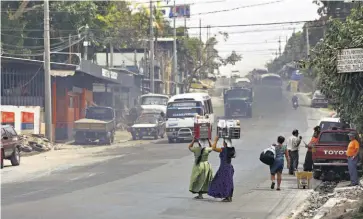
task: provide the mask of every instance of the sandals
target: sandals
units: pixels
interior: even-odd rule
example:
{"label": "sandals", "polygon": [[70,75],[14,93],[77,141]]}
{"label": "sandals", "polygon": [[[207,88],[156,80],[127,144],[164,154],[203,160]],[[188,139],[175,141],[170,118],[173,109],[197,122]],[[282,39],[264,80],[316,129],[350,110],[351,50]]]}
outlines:
{"label": "sandals", "polygon": [[232,198],[230,197],[223,199],[222,202],[232,202]]}
{"label": "sandals", "polygon": [[193,198],[195,199],[203,199],[203,196],[199,195],[195,197]]}
{"label": "sandals", "polygon": [[271,184],[271,189],[274,189],[275,188],[275,184],[274,180]]}

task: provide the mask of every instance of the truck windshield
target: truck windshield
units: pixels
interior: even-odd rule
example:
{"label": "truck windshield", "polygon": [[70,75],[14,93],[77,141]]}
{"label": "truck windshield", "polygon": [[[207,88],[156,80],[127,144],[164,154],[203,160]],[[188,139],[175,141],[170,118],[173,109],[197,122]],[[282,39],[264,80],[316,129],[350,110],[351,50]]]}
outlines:
{"label": "truck windshield", "polygon": [[141,105],[167,105],[168,99],[167,97],[157,96],[146,96],[142,97],[141,101]]}
{"label": "truck windshield", "polygon": [[340,128],[342,127],[342,124],[339,122],[321,122],[320,125],[321,130],[331,130],[333,127]]}
{"label": "truck windshield", "polygon": [[196,115],[203,115],[203,111],[201,107],[168,107],[167,112],[167,118],[180,118],[193,117]]}
{"label": "truck windshield", "polygon": [[90,119],[105,120],[112,120],[113,118],[113,110],[108,108],[88,108],[86,111],[86,118]]}
{"label": "truck windshield", "polygon": [[266,77],[261,80],[263,85],[276,86],[282,86],[282,82],[281,78],[272,76],[273,77]]}
{"label": "truck windshield", "polygon": [[145,116],[141,116],[137,119],[136,124],[156,124],[157,122],[157,117],[152,115],[146,115],[148,116],[143,115]]}
{"label": "truck windshield", "polygon": [[330,143],[344,143],[348,144],[350,142],[349,137],[347,132],[328,132],[324,133],[321,133],[319,140],[319,143],[325,143],[323,144]]}
{"label": "truck windshield", "polygon": [[250,93],[250,91],[249,90],[241,89],[233,89],[235,90],[230,90],[226,92],[226,96],[228,100],[229,99],[242,98],[249,97]]}

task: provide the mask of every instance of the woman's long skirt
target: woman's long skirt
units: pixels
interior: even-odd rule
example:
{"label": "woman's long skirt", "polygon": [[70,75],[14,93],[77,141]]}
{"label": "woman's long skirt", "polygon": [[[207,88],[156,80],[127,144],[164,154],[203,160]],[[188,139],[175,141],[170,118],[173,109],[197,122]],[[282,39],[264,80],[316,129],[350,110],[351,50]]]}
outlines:
{"label": "woman's long skirt", "polygon": [[228,164],[224,163],[226,164],[221,165],[218,170],[209,188],[208,195],[215,198],[228,198],[233,196],[234,186],[233,179],[234,173],[234,169],[232,165]]}
{"label": "woman's long skirt", "polygon": [[193,165],[192,173],[190,181],[189,191],[193,193],[203,194],[207,193],[211,182],[213,178],[213,172],[211,166],[208,161],[204,161],[206,162],[201,162],[197,165]]}

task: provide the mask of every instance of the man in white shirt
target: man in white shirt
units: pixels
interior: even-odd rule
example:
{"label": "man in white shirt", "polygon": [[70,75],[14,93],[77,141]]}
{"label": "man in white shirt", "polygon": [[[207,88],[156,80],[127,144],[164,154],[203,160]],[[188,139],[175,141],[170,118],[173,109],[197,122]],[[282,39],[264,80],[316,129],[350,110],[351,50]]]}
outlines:
{"label": "man in white shirt", "polygon": [[292,133],[292,136],[288,139],[287,146],[289,153],[290,158],[289,173],[291,175],[293,175],[296,170],[297,170],[299,161],[299,148],[301,141],[302,137],[300,136],[299,138],[299,132],[296,128]]}

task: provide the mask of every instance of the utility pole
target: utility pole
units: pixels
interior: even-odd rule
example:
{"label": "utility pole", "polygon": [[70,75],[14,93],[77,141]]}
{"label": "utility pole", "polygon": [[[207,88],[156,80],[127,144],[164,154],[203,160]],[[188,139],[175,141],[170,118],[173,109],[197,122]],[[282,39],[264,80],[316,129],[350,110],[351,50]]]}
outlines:
{"label": "utility pole", "polygon": [[114,59],[114,50],[112,40],[110,40],[110,68],[113,68],[114,66],[113,57]]}
{"label": "utility pole", "polygon": [[184,35],[186,38],[187,34],[187,28],[186,30],[187,26],[187,19],[185,15],[184,18]]}
{"label": "utility pole", "polygon": [[150,34],[149,38],[150,42],[150,57],[149,55],[150,61],[150,72],[149,70],[150,76],[150,92],[153,93],[154,93],[155,89],[154,90],[155,85],[154,78],[155,74],[154,76],[154,38],[153,21],[153,5],[152,0],[150,0]]}
{"label": "utility pole", "polygon": [[281,37],[279,37],[279,42],[278,40],[279,46],[279,56],[281,56]]}
{"label": "utility pole", "polygon": [[210,45],[208,43],[210,31],[210,25],[208,25],[207,28],[207,32],[206,47],[206,58],[207,62],[206,65],[207,69],[207,73],[211,73],[208,71],[210,71],[209,60],[209,51],[210,47],[209,47]]}
{"label": "utility pole", "polygon": [[173,46],[173,73],[175,78],[176,78],[175,82],[177,83],[176,90],[176,94],[179,94],[179,80],[180,78],[178,74],[177,67],[177,44],[176,27],[176,14],[175,16],[176,5],[175,0],[174,0],[174,4],[173,21],[173,33],[174,37]]}
{"label": "utility pole", "polygon": [[88,33],[89,28],[88,25],[87,23],[85,27],[86,33],[84,43],[84,48],[85,46],[84,51],[84,59],[87,60],[88,60],[88,49],[89,43],[88,38],[89,34],[88,36],[89,32]]}
{"label": "utility pole", "polygon": [[72,51],[71,38],[71,34],[69,34],[69,58],[68,63],[71,64],[71,55]]}
{"label": "utility pole", "polygon": [[305,28],[306,34],[306,42],[307,54],[307,58],[311,57],[310,56],[310,51],[309,36],[309,30],[307,22],[306,25],[306,30]]}
{"label": "utility pole", "polygon": [[52,98],[51,87],[50,62],[50,26],[49,21],[50,23],[49,14],[49,0],[45,0],[44,3],[44,66],[45,88],[45,107],[44,105],[45,111],[45,131],[46,139],[47,137],[50,142],[53,142],[53,136],[52,115],[52,101],[51,96]]}
{"label": "utility pole", "polygon": [[199,62],[200,67],[199,69],[199,79],[201,78],[201,74],[200,73],[201,73],[202,59],[202,52],[203,48],[202,41],[202,34],[201,19],[199,19],[199,33],[200,43],[200,47]]}

